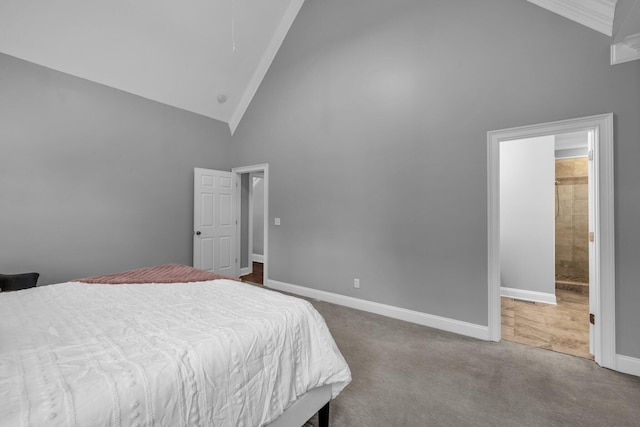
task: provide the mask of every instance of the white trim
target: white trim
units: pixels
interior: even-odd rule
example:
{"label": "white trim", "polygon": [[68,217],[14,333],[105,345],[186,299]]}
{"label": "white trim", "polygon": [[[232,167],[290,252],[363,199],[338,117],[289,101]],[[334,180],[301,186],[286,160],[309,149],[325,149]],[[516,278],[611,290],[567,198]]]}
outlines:
{"label": "white trim", "polygon": [[525,290],[507,287],[501,287],[500,292],[502,297],[507,297],[522,300],[556,305],[557,303],[555,294],[538,292],[536,291]]}
{"label": "white trim", "polygon": [[316,299],[360,310],[385,316],[442,330],[483,340],[489,340],[489,335],[487,326],[479,325],[402,308],[356,298],[286,283],[274,280],[265,280],[266,287],[298,295]]}
{"label": "white trim", "polygon": [[488,132],[487,136],[488,164],[487,178],[488,184],[488,317],[490,340],[500,341],[501,316],[500,309],[500,254],[499,239],[500,235],[499,210],[499,145],[501,141],[520,139],[584,130],[594,130],[594,155],[593,166],[596,191],[595,199],[594,231],[596,237],[593,248],[596,273],[590,281],[595,291],[589,296],[595,298],[595,317],[594,356],[597,363],[604,367],[615,369],[615,295],[614,210],[613,113],[601,115]]}
{"label": "white trim", "polygon": [[287,34],[305,0],[292,0],[265,51],[254,73],[240,99],[228,122],[231,134],[233,135],[242,117],[261,83]]}
{"label": "white trim", "polygon": [[488,320],[489,340],[499,342],[501,339],[501,317],[500,294],[501,273],[500,268],[500,211],[499,188],[500,177],[499,174],[499,143],[494,143],[492,134],[488,132],[488,138],[489,142],[487,146],[488,150],[487,156],[488,168],[487,172],[488,204],[488,234],[487,238],[488,244]]}
{"label": "white trim", "polygon": [[251,258],[252,262],[264,263],[264,256],[261,254],[252,254]]}
{"label": "white trim", "polygon": [[[232,168],[232,172],[237,174],[262,172],[264,175],[264,216],[263,225],[264,229],[263,238],[264,243],[263,248],[264,253],[263,258],[263,278],[265,284],[268,280],[269,246],[269,164],[265,163],[249,166]],[[238,228],[236,240],[240,243],[240,227]],[[237,250],[238,257],[240,253],[239,248]]]}
{"label": "white trim", "polygon": [[640,359],[622,355],[618,354],[616,356],[616,366],[615,370],[624,373],[640,377]]}
{"label": "white trim", "polygon": [[[587,187],[588,231],[594,232],[594,238],[598,222],[597,220],[598,186],[594,184],[598,181],[598,172],[595,151],[597,136],[597,132],[594,130],[587,132],[587,174],[588,180]],[[588,305],[589,303],[589,313],[595,313],[599,311],[600,304],[598,296],[599,281],[589,280],[588,288],[589,292]],[[588,265],[589,277],[597,277],[598,266],[596,260],[596,252],[594,242],[589,241],[588,246]],[[594,324],[589,324],[589,353],[595,355],[596,328]]]}
{"label": "white trim", "polygon": [[610,37],[612,36],[616,2],[618,0],[526,0],[541,7],[600,32]]}
{"label": "white trim", "polygon": [[[640,50],[625,40],[621,42],[617,43],[611,45],[611,65],[619,64],[636,60],[640,59]],[[634,36],[636,37],[640,37],[640,33]]]}
{"label": "white trim", "polygon": [[252,273],[252,271],[251,269],[247,267],[248,268],[240,268],[239,275],[240,276],[242,276],[247,275]]}
{"label": "white trim", "polygon": [[614,195],[614,153],[613,114],[600,116],[599,130],[596,134],[597,145],[594,146],[596,153],[594,167],[599,183],[599,189],[596,202],[597,215],[595,232],[596,240],[595,244],[596,264],[600,268],[597,272],[598,294],[600,301],[600,312],[596,314],[596,319],[600,319],[600,323],[596,320],[596,334],[601,335],[596,338],[596,343],[601,342],[601,365],[605,367],[614,366],[616,350],[615,341],[616,334],[615,321],[615,270]]}

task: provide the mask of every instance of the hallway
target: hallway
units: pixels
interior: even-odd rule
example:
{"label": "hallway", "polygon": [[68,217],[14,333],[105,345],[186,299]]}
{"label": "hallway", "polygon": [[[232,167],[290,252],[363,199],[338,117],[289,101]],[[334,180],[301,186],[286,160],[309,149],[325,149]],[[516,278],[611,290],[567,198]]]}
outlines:
{"label": "hallway", "polygon": [[239,277],[241,281],[250,283],[255,284],[264,285],[263,281],[264,267],[263,263],[253,262],[252,273],[247,275],[241,276]]}

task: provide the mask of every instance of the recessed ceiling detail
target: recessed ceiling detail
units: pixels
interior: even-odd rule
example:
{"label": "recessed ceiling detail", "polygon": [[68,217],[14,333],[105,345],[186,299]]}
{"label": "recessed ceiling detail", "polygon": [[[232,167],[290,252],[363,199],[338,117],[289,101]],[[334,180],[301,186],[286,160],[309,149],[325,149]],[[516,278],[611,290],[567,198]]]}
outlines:
{"label": "recessed ceiling detail", "polygon": [[[619,23],[611,48],[611,64],[617,64],[640,59],[640,0],[633,1],[627,0],[620,4],[616,17],[616,23]],[[626,6],[626,8],[621,8],[620,6]]]}
{"label": "recessed ceiling detail", "polygon": [[611,65],[640,59],[640,0],[526,0],[532,3],[612,37],[611,50]]}
{"label": "recessed ceiling detail", "polygon": [[555,135],[555,150],[564,150],[580,148],[584,148],[588,147],[588,135],[589,131],[579,131],[573,132],[563,133]]}
{"label": "recessed ceiling detail", "polygon": [[532,3],[586,26],[602,33],[608,36],[612,36],[613,23],[615,12],[615,8],[617,0],[526,0]]}
{"label": "recessed ceiling detail", "polygon": [[304,1],[300,0],[95,0],[1,0],[0,5],[0,52],[50,68],[229,123],[232,134],[261,82]]}

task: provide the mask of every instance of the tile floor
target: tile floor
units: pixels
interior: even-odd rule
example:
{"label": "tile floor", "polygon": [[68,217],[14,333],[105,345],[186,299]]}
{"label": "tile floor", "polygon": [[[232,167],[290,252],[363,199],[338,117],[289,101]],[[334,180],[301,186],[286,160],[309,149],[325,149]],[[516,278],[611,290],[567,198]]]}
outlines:
{"label": "tile floor", "polygon": [[502,339],[590,359],[594,358],[589,352],[589,298],[587,294],[570,290],[556,289],[557,305],[528,302],[505,297],[501,297],[501,309]]}

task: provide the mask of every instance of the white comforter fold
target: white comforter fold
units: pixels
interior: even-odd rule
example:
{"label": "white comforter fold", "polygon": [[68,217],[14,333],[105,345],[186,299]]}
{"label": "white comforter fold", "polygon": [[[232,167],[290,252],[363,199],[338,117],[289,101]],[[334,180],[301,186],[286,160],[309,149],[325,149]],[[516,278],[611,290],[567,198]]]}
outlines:
{"label": "white comforter fold", "polygon": [[307,391],[331,383],[334,397],[351,381],[350,372],[323,319],[309,302],[234,281],[216,281],[176,284],[143,284],[103,285],[72,282],[0,294],[0,426],[262,426],[277,418],[290,404]]}

